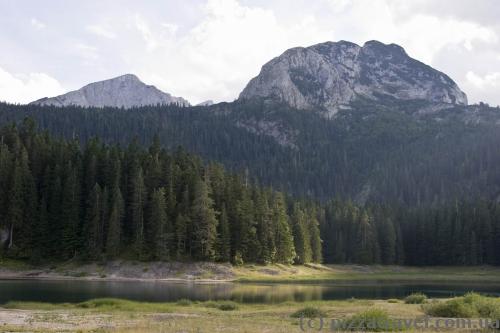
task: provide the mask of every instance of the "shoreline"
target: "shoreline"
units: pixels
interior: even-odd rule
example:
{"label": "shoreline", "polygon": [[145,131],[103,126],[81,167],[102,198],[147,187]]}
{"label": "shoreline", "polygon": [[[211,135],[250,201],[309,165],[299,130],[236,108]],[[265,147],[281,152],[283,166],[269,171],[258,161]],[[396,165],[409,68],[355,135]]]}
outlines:
{"label": "shoreline", "polygon": [[0,280],[86,281],[97,282],[149,282],[209,284],[229,283],[276,284],[336,284],[340,285],[370,283],[379,284],[395,282],[402,283],[477,283],[500,284],[500,267],[488,266],[466,267],[430,267],[339,265],[315,265],[290,266],[277,264],[273,265],[253,265],[233,266],[229,264],[225,264],[202,262],[186,263],[174,262],[144,262],[116,261],[104,263],[64,263],[40,266],[29,266],[24,262],[0,261]]}
{"label": "shoreline", "polygon": [[204,279],[193,279],[171,278],[159,278],[153,279],[118,277],[108,278],[90,277],[76,277],[60,275],[60,276],[49,275],[45,276],[37,276],[15,275],[4,275],[0,274],[0,281],[18,280],[45,281],[77,281],[100,282],[150,282],[155,283],[159,282],[178,283],[208,284],[231,283],[238,282],[238,280],[226,280]]}

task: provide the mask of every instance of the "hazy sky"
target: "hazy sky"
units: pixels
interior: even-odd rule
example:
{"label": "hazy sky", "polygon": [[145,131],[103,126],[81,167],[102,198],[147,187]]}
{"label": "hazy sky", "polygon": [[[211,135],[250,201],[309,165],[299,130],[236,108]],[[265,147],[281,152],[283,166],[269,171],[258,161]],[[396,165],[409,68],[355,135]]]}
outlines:
{"label": "hazy sky", "polygon": [[46,96],[52,96],[76,89],[87,83],[129,73],[137,74],[142,80],[176,96],[183,96],[193,103],[209,99],[219,102],[233,100],[265,62],[293,46],[306,46],[325,41],[349,40],[361,44],[368,40],[376,39],[386,43],[397,43],[404,47],[410,55],[450,75],[468,95],[470,102],[484,101],[496,106],[500,102],[500,0],[183,0],[84,0],[0,0],[0,100],[23,103]]}

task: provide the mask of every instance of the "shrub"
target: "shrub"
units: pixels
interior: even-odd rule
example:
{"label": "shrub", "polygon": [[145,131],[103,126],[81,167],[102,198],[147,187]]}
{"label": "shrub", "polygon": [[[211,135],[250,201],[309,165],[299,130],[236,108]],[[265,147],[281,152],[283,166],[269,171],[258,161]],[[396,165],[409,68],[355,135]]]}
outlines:
{"label": "shrub", "polygon": [[405,298],[404,300],[406,304],[422,304],[426,302],[427,301],[427,297],[425,294],[421,293],[413,293]]}
{"label": "shrub", "polygon": [[424,308],[426,314],[437,317],[454,318],[467,318],[474,317],[475,313],[474,309],[470,306],[457,299],[453,299],[445,302],[437,302],[430,304]]}
{"label": "shrub", "polygon": [[298,310],[292,314],[291,315],[292,318],[314,318],[325,317],[325,314],[321,309],[314,307],[309,306]]}
{"label": "shrub", "polygon": [[343,329],[350,331],[366,331],[377,332],[398,331],[402,330],[398,326],[397,322],[391,319],[385,311],[380,309],[370,309],[352,316],[341,323]]}
{"label": "shrub", "polygon": [[461,297],[457,297],[447,301],[441,302],[435,302],[424,307],[424,311],[429,315],[438,317],[455,318],[468,318],[479,317],[495,319],[495,315],[500,314],[500,301],[495,298],[487,297],[474,293],[469,293]]}
{"label": "shrub", "polygon": [[237,303],[230,301],[226,301],[224,302],[220,302],[217,307],[219,310],[226,311],[231,311],[239,309]]}
{"label": "shrub", "polygon": [[388,299],[387,302],[390,303],[399,303],[399,300],[397,299]]}
{"label": "shrub", "polygon": [[127,301],[118,299],[108,298],[102,298],[100,299],[95,299],[80,303],[79,303],[75,306],[82,308],[104,308],[102,307],[111,308],[119,308]]}

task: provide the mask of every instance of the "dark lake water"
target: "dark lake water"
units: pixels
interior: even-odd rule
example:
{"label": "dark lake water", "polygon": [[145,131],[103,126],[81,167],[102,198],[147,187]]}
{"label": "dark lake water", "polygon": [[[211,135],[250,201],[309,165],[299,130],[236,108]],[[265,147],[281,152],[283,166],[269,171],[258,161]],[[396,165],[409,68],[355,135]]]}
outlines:
{"label": "dark lake water", "polygon": [[312,285],[288,284],[262,284],[230,283],[207,284],[191,283],[156,282],[128,282],[90,281],[0,280],[0,304],[12,301],[74,302],[79,302],[95,298],[112,297],[132,300],[158,302],[175,301],[180,299],[203,300],[230,300],[249,303],[277,303],[286,301],[337,300],[353,298],[370,299],[402,298],[413,292],[422,292],[432,297],[448,297],[461,295],[469,291],[474,291],[489,295],[500,296],[500,283],[483,283],[479,284],[469,283],[410,283],[393,281],[389,282],[365,281],[356,283],[352,282],[342,282]]}

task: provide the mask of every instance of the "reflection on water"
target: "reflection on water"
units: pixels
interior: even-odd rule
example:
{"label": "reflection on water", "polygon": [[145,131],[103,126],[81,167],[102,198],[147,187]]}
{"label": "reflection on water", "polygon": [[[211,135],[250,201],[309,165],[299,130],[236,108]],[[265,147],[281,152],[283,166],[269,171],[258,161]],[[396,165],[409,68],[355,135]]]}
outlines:
{"label": "reflection on water", "polygon": [[447,297],[461,295],[469,291],[474,291],[486,294],[500,296],[500,284],[442,283],[406,283],[394,281],[390,282],[365,281],[356,283],[329,283],[314,285],[286,284],[248,284],[228,283],[208,284],[161,282],[128,282],[82,281],[5,280],[0,280],[0,303],[11,301],[79,302],[94,298],[111,297],[142,301],[162,302],[182,299],[201,300],[232,300],[244,303],[276,303],[288,301],[330,300],[355,298],[362,299],[377,299],[400,298],[417,291],[422,292],[432,297]]}

